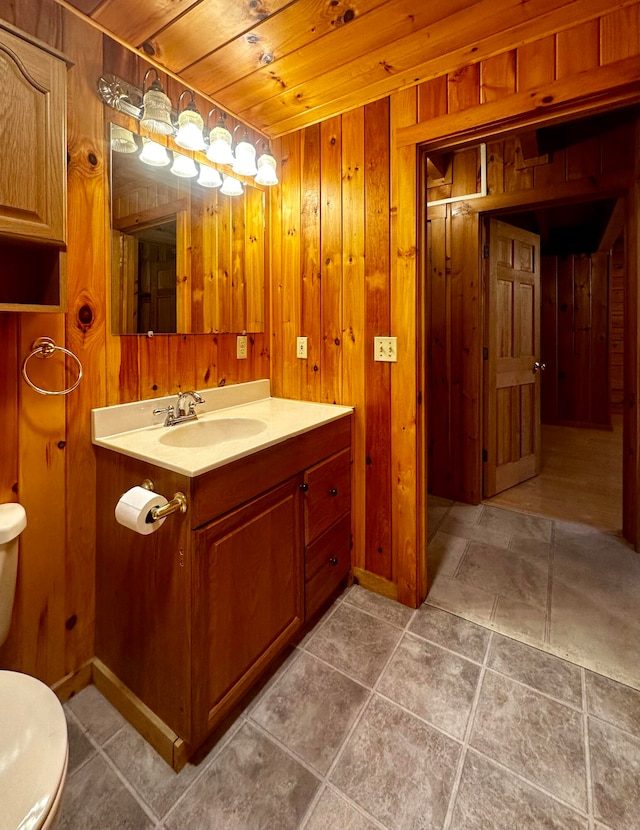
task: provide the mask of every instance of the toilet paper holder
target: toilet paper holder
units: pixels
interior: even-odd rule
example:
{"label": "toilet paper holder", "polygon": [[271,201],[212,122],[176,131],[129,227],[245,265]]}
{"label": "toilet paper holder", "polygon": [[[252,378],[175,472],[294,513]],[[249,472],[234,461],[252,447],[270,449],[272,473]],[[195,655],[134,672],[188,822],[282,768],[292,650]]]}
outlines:
{"label": "toilet paper holder", "polygon": [[[183,492],[179,491],[175,493],[173,498],[164,505],[159,507],[152,507],[150,511],[150,517],[153,522],[157,521],[173,513],[178,512],[183,514],[187,512],[188,506],[186,495]],[[155,487],[152,479],[145,479],[140,485],[145,489],[155,493]]]}

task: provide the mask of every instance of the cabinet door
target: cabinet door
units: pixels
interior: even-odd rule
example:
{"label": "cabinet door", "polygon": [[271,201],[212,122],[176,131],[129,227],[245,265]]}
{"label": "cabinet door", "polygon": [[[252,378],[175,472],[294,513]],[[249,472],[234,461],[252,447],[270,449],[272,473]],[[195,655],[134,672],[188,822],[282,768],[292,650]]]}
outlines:
{"label": "cabinet door", "polygon": [[0,105],[2,113],[2,151],[0,155],[0,233],[64,243],[65,239],[66,207],[66,67],[63,61],[0,27]]}
{"label": "cabinet door", "polygon": [[295,477],[197,532],[193,594],[194,619],[193,638],[193,710],[197,723],[196,730],[203,736],[228,712],[249,688],[268,664],[285,646],[302,622],[303,595],[302,525],[300,501],[299,477]]}

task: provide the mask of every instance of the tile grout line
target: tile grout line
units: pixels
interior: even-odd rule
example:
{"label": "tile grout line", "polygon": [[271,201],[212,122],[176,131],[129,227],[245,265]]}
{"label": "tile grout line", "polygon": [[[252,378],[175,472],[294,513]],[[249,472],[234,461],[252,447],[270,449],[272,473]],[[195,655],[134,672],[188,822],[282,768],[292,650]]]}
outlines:
{"label": "tile grout line", "polygon": [[75,777],[76,773],[85,768],[95,757],[100,757],[116,776],[133,798],[136,803],[143,811],[156,827],[160,822],[162,818],[151,808],[137,791],[129,780],[105,751],[103,747],[117,737],[127,724],[122,724],[101,746],[86,726],[70,708],[69,713],[72,718],[81,729],[86,740],[92,745],[96,752],[75,769],[70,777]]}
{"label": "tile grout line", "polygon": [[[338,764],[353,734],[370,706],[381,678],[395,655],[409,626],[417,613],[417,608],[409,618],[388,658],[383,665],[373,686],[369,687],[369,693],[358,715],[344,737],[333,760],[322,779],[322,784],[318,792],[310,804],[299,826],[299,830],[303,830],[310,818],[321,797],[321,793],[331,784],[330,778]],[[351,799],[336,786],[332,785],[339,794],[351,804]],[[380,827],[385,826],[376,820]]]}
{"label": "tile grout line", "polygon": [[586,680],[586,670],[581,668],[582,701],[583,713],[583,734],[585,757],[585,777],[587,808],[590,830],[594,830],[595,825],[594,804],[591,769],[591,755],[590,751],[588,711]]}
{"label": "tile grout line", "polygon": [[453,816],[454,806],[457,798],[464,765],[469,747],[469,743],[478,707],[490,652],[494,636],[493,632],[491,632],[488,640],[483,662],[481,667],[473,700],[469,715],[459,758],[446,812],[442,830],[449,830]]}

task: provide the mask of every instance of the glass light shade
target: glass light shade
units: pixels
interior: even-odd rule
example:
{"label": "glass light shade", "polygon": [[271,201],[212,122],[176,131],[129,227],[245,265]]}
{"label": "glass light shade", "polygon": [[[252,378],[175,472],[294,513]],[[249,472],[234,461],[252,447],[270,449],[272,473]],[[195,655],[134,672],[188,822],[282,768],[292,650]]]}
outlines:
{"label": "glass light shade", "polygon": [[175,139],[176,144],[186,149],[193,150],[202,150],[206,147],[202,132],[204,124],[202,117],[196,109],[187,108],[180,113],[178,120],[178,129]]}
{"label": "glass light shade", "polygon": [[230,133],[220,121],[217,126],[210,131],[210,145],[206,152],[206,156],[210,161],[221,164],[226,164],[230,165],[234,163],[234,157],[231,149],[232,141],[232,137]]}
{"label": "glass light shade", "polygon": [[203,187],[214,188],[222,186],[222,178],[218,170],[203,164],[200,164],[200,174],[197,183]]}
{"label": "glass light shade", "polygon": [[172,135],[175,131],[171,119],[171,102],[158,83],[154,82],[151,87],[145,94],[143,100],[143,113],[140,123],[143,128],[152,133],[164,135]]}
{"label": "glass light shade", "polygon": [[165,166],[170,163],[170,158],[165,147],[149,139],[144,138],[143,141],[143,148],[139,159],[146,164],[158,167]]}
{"label": "glass light shade", "polygon": [[192,158],[176,153],[174,153],[174,161],[170,170],[171,173],[182,178],[192,178],[198,175],[198,171],[195,163]]}
{"label": "glass light shade", "polygon": [[275,158],[268,153],[263,153],[258,159],[257,164],[258,172],[255,178],[255,182],[258,184],[270,186],[278,184],[277,172],[277,164]]}
{"label": "glass light shade", "polygon": [[111,149],[116,152],[123,153],[135,153],[138,149],[133,133],[125,128],[118,125],[111,124]]}
{"label": "glass light shade", "polygon": [[258,172],[255,160],[256,158],[256,148],[248,141],[244,139],[237,144],[235,152],[235,161],[232,167],[233,172],[239,175],[248,176],[255,176]]}
{"label": "glass light shade", "polygon": [[228,176],[224,176],[224,180],[220,192],[226,195],[233,196],[243,195],[243,189],[241,183],[235,178]]}

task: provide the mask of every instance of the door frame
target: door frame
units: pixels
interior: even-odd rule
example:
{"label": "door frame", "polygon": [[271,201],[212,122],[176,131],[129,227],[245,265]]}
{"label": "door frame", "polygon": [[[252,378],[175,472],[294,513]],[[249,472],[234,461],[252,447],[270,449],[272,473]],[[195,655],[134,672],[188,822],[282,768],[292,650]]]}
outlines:
{"label": "door frame", "polygon": [[[616,196],[625,198],[625,243],[626,265],[625,283],[624,356],[623,465],[623,535],[636,549],[640,549],[640,510],[637,505],[640,492],[640,416],[638,400],[640,390],[639,331],[638,322],[640,318],[638,278],[640,263],[640,234],[638,227],[640,220],[640,115],[636,114],[634,123],[635,173],[621,190],[620,184],[609,192],[598,192],[598,198]],[[462,136],[448,137],[418,145],[420,185],[416,193],[426,195],[426,156],[435,150],[439,154],[513,136],[526,129],[531,129],[531,121],[524,115],[515,115],[511,121],[508,130],[501,129],[489,137],[486,125]],[[507,193],[474,199],[468,203],[469,211],[478,214],[479,254],[481,250],[482,229],[481,217],[488,214],[508,213],[519,207],[533,208],[536,202],[524,203],[513,194]],[[419,235],[421,252],[419,260],[419,281],[425,288],[422,292],[421,318],[427,321],[427,281],[429,277],[427,265],[426,226],[429,210],[425,198],[421,213],[422,219]],[[570,116],[560,113],[540,119],[535,126],[542,127],[562,122],[575,121],[593,114],[586,102],[584,108],[574,107]],[[475,431],[475,439],[477,455],[476,492],[482,493],[482,461],[483,414],[481,405]],[[474,392],[482,396],[482,346],[474,357],[479,366],[480,388]],[[421,349],[424,355],[429,355],[428,328],[425,324]],[[484,303],[481,299],[478,322],[484,328]],[[600,110],[600,114],[612,113],[621,107],[614,105]],[[572,196],[554,200],[554,205],[577,200]],[[483,275],[482,261],[478,260],[478,281],[482,285]],[[428,494],[425,486],[425,510],[428,502]],[[422,446],[428,447],[426,434]],[[484,298],[484,286],[479,297]]]}

